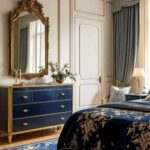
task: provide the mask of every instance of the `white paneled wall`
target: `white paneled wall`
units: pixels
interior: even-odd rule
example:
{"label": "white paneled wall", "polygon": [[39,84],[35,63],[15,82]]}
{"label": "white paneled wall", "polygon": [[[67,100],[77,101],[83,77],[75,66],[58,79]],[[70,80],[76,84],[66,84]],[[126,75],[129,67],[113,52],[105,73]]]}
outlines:
{"label": "white paneled wall", "polygon": [[70,35],[71,22],[70,17],[70,0],[60,0],[60,7],[59,11],[60,15],[60,22],[59,26],[60,30],[60,45],[59,45],[60,47],[59,52],[60,56],[60,60],[59,60],[61,64],[63,64],[67,62],[70,63],[71,59],[70,61],[70,50],[71,52],[70,44],[71,46],[70,41],[71,38]]}
{"label": "white paneled wall", "polygon": [[104,0],[75,0],[74,3],[74,10],[80,12],[86,13],[88,14],[92,14],[100,16],[103,16],[104,14]]}
{"label": "white paneled wall", "polygon": [[[102,99],[107,97],[109,91],[109,87],[112,83],[113,76],[113,69],[112,36],[112,21],[111,4],[111,0],[37,0],[43,4],[45,16],[50,17],[49,54],[49,59],[55,62],[57,61],[61,64],[68,62],[70,63],[72,69],[78,73],[77,80],[75,87],[78,85],[78,87],[74,89],[75,94],[74,98],[75,110],[82,108],[94,106],[103,103]],[[4,0],[0,6],[0,72],[0,85],[6,85],[14,83],[14,79],[8,75],[9,52],[8,47],[8,13],[14,9],[17,5],[18,0]],[[51,81],[50,75],[41,78],[37,78],[25,82],[47,82]],[[100,84],[99,77],[101,77],[102,81]],[[90,93],[89,95],[85,93]],[[80,46],[79,48],[76,46]]]}
{"label": "white paneled wall", "polygon": [[77,74],[77,82],[75,83],[74,100],[74,111],[86,108],[93,107],[105,103],[106,100],[109,94],[110,89],[110,85],[112,85],[113,79],[113,62],[112,39],[112,22],[111,1],[105,0],[72,0],[72,11],[73,29],[72,33],[73,37],[72,41],[73,45],[72,50],[72,63],[73,69]]}

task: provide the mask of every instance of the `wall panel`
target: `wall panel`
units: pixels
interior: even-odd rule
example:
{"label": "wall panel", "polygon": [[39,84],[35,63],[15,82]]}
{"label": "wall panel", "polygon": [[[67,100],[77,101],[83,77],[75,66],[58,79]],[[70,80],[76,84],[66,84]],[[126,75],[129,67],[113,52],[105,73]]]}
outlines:
{"label": "wall panel", "polygon": [[103,16],[104,14],[104,0],[75,0],[74,3],[74,7],[75,11],[85,12],[86,13],[98,15]]}

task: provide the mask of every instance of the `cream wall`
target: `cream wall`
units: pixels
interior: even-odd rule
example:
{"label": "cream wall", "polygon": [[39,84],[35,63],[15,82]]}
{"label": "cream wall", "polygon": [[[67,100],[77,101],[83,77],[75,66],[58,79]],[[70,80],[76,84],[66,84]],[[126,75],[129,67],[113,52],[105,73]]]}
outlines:
{"label": "cream wall", "polygon": [[[70,23],[69,8],[70,10],[69,4],[69,0],[37,0],[40,1],[38,2],[43,4],[45,16],[50,18],[50,26],[49,47],[49,59],[55,62],[59,60],[62,62],[60,63],[70,62],[69,58],[70,52],[70,28],[69,30]],[[4,0],[6,1],[1,1],[0,10],[0,61],[0,84],[9,84],[14,83],[14,79],[13,78],[8,76],[9,51],[8,42],[8,17],[9,11],[13,10],[17,5],[18,0]],[[37,82],[47,82],[50,80],[50,76],[45,76],[44,78],[36,79],[33,79],[32,82],[36,81]]]}
{"label": "cream wall", "polygon": [[[143,0],[145,1],[140,1],[140,29],[139,46],[139,50],[137,60],[136,67],[144,68],[145,70],[146,76],[143,80],[142,78],[142,83],[141,87],[145,87],[149,89],[148,85],[150,85],[146,82],[148,82],[147,78],[148,78],[147,74],[149,74],[149,66],[147,66],[147,63],[148,59],[147,61],[148,50],[147,52],[148,48],[148,29],[147,31],[148,27],[148,15],[147,17],[148,13],[148,0]],[[135,85],[132,86],[135,87]]]}
{"label": "cream wall", "polygon": [[[73,4],[74,0],[37,0],[42,4],[43,4],[45,16],[50,18],[50,25],[49,48],[49,60],[52,60],[54,62],[58,61],[62,64],[69,62],[72,68],[73,66],[73,44],[74,38],[73,40],[74,20],[74,16],[78,15],[74,9]],[[100,17],[103,21],[104,26],[103,35],[103,50],[102,55],[103,53],[102,68],[102,83],[103,91],[102,98],[106,98],[109,92],[109,88],[112,83],[113,76],[113,68],[112,37],[112,14],[111,7],[112,3],[111,0],[93,0],[95,1],[89,0],[77,0],[76,2],[83,4],[83,5],[78,6],[78,8],[82,7],[86,5],[85,13],[89,14],[89,18],[93,17],[92,18],[96,20]],[[16,7],[19,0],[5,0],[1,1],[0,10],[0,66],[0,85],[6,85],[11,84],[15,82],[13,78],[8,75],[9,50],[8,47],[8,13]],[[50,75],[40,78],[36,78],[25,82],[47,82],[51,81]],[[92,3],[100,3],[95,11],[102,14],[102,16],[98,16],[95,14],[90,14],[89,12],[95,4],[93,6]],[[79,12],[83,17],[86,15]]]}

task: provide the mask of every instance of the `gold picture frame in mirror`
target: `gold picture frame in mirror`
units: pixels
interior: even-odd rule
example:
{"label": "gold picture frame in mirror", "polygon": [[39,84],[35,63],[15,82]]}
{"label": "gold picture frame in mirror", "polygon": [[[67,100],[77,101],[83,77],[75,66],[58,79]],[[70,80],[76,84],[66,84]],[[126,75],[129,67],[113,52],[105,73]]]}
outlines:
{"label": "gold picture frame in mirror", "polygon": [[49,34],[49,18],[44,16],[43,9],[42,11],[43,7],[37,0],[22,0],[18,2],[18,4],[17,8],[9,14],[9,37],[10,57],[9,74],[15,77],[15,75],[18,69],[22,71],[22,77],[26,79],[30,79],[36,77],[44,76],[44,75],[48,74],[48,53],[49,43],[48,45],[49,38],[48,40]]}

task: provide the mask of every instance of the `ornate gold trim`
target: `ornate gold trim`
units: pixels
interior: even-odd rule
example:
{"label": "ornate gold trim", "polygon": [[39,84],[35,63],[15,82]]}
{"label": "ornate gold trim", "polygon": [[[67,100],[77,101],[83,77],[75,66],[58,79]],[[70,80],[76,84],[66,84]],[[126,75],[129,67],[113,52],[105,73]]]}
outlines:
{"label": "ornate gold trim", "polygon": [[24,131],[14,132],[11,134],[16,135],[26,133],[37,131],[49,129],[60,127],[61,126],[62,128],[64,124],[56,124],[58,125],[44,127],[35,129],[28,130]]}
{"label": "ornate gold trim", "polygon": [[61,102],[71,101],[73,99],[71,98],[72,99],[59,100],[54,100],[50,101],[52,100],[42,102],[38,102],[32,101],[35,103],[26,103],[18,104],[14,104],[14,106],[20,106],[27,105],[25,106],[29,105],[33,104],[31,105],[39,104],[48,103]]}
{"label": "ornate gold trim", "polygon": [[12,108],[12,97],[13,93],[12,95],[13,91],[12,88],[8,88],[8,143],[11,143],[12,139],[12,130],[13,126],[12,121],[12,114],[13,116],[12,111],[13,111]]}
{"label": "ornate gold trim", "polygon": [[57,87],[66,86],[74,86],[72,85],[74,84],[70,83],[56,84],[58,83],[54,84],[56,83],[52,84],[54,83],[50,84],[39,84],[27,85],[19,86],[7,85],[9,86],[5,85],[1,85],[0,88],[26,88],[39,87],[52,87],[59,86]]}
{"label": "ornate gold trim", "polygon": [[[7,92],[8,100],[8,130],[5,136],[9,137],[8,138],[8,143],[11,143],[12,142],[12,138],[14,135],[26,133],[31,132],[38,131],[42,130],[55,128],[57,129],[63,126],[63,124],[60,124],[62,123],[53,126],[41,127],[42,128],[31,129],[23,131],[13,132],[13,120],[17,120],[26,119],[39,117],[48,116],[60,114],[64,115],[62,114],[72,113],[72,110],[68,111],[61,112],[57,113],[47,114],[34,116],[22,117],[17,119],[13,119],[13,88],[17,88],[19,87],[9,86],[0,86],[0,88],[8,88],[8,94]],[[67,84],[59,84],[45,85],[48,86],[66,86],[71,85],[73,88],[73,84],[69,83],[65,83]],[[66,99],[68,100],[59,100],[60,102],[65,101],[71,101],[71,99]],[[23,86],[19,88],[24,88],[24,86]],[[69,89],[71,88],[66,88]],[[30,87],[29,85],[28,87]]]}
{"label": "ornate gold trim", "polygon": [[[65,114],[72,113],[71,109],[70,111],[63,111],[62,109],[62,112],[54,113],[49,114],[45,114],[41,115],[43,114],[39,115],[31,116],[32,115],[29,116],[17,118],[14,118],[13,121],[18,120],[29,119],[42,117],[49,116],[57,115],[61,114],[61,115]],[[70,101],[71,101],[71,100],[70,99]]]}
{"label": "ornate gold trim", "polygon": [[22,1],[18,2],[18,5],[16,9],[13,10],[15,11],[10,12],[9,17],[9,47],[10,51],[9,58],[9,74],[13,76],[15,76],[16,69],[14,67],[14,49],[13,32],[14,20],[15,22],[18,18],[21,12],[27,12],[36,14],[41,20],[42,22],[45,26],[45,68],[40,71],[42,72],[36,73],[24,73],[23,72],[22,77],[26,79],[30,79],[36,77],[41,77],[48,74],[48,57],[49,43],[48,45],[49,37],[49,18],[44,16],[43,10],[43,5],[37,2],[37,0],[20,0]]}

